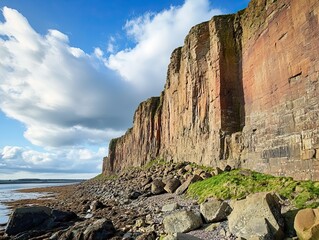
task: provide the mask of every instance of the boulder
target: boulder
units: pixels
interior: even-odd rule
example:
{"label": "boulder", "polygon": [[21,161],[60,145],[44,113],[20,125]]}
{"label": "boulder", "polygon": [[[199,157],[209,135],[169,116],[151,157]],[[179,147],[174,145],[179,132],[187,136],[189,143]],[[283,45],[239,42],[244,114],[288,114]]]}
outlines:
{"label": "boulder", "polygon": [[200,215],[196,214],[192,211],[183,210],[169,215],[164,218],[163,223],[164,227],[164,231],[167,233],[179,233],[183,232],[184,233],[189,231],[194,230],[202,226],[202,220]]}
{"label": "boulder", "polygon": [[165,185],[161,180],[157,179],[153,181],[151,185],[151,190],[152,194],[156,195],[164,192],[166,191],[164,189]]}
{"label": "boulder", "polygon": [[306,208],[308,209],[303,209],[298,212],[295,218],[294,225],[297,235],[300,240],[315,240],[319,239],[319,208],[315,209],[314,209]]}
{"label": "boulder", "polygon": [[83,233],[83,240],[101,240],[110,239],[114,234],[116,232],[114,227],[111,221],[106,219],[99,219],[94,222],[89,226],[87,227]]}
{"label": "boulder", "polygon": [[253,238],[262,240],[265,239],[283,239],[283,229],[284,225],[283,220],[281,214],[281,207],[279,203],[279,198],[273,193],[258,193],[249,196],[245,199],[234,202],[233,207],[233,211],[228,217],[229,228],[231,233],[237,237],[241,237],[247,239],[251,239]]}
{"label": "boulder", "polygon": [[178,203],[171,203],[173,204],[168,204],[163,206],[162,208],[162,212],[168,212],[173,211],[179,208],[180,207]]}
{"label": "boulder", "polygon": [[51,215],[51,209],[47,207],[37,206],[33,206],[35,207],[24,207],[15,209],[11,215],[5,231],[9,236],[18,234],[19,233],[30,230],[38,229],[42,226],[50,219]]}
{"label": "boulder", "polygon": [[220,201],[220,200],[215,199],[201,204],[200,207],[200,211],[204,218],[207,223],[218,222],[224,220],[226,220],[228,215],[230,214],[231,210],[230,205],[229,207],[228,203]]}
{"label": "boulder", "polygon": [[178,195],[180,195],[184,193],[186,191],[190,184],[198,181],[203,180],[200,176],[196,175],[192,175],[194,176],[190,176],[180,187],[178,187],[175,193]]}
{"label": "boulder", "polygon": [[171,193],[175,192],[175,191],[181,184],[180,180],[176,178],[172,178],[172,179],[167,180],[167,182],[164,188],[166,192]]}
{"label": "boulder", "polygon": [[65,227],[69,226],[68,222],[77,218],[76,214],[72,212],[65,212],[57,210],[42,206],[34,206],[30,207],[24,207],[15,209],[11,215],[5,231],[9,236],[16,235],[28,231],[32,231],[36,232],[37,230],[41,231],[45,231],[53,229],[59,227]]}

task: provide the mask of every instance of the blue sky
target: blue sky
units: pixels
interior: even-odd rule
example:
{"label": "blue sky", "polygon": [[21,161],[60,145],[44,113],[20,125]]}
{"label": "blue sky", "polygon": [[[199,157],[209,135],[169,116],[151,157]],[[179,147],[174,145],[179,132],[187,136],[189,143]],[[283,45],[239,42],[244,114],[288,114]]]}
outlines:
{"label": "blue sky", "polygon": [[136,0],[94,0],[90,1],[82,0],[1,0],[0,5],[2,11],[0,15],[0,159],[0,179],[33,177],[46,178],[89,178],[101,172],[102,157],[107,154],[107,145],[111,138],[121,135],[131,125],[134,111],[139,102],[151,96],[159,95],[165,82],[167,68],[171,51],[182,44],[185,37],[191,26],[210,19],[214,15],[234,12],[247,6],[248,0],[233,1],[181,0],[142,1]]}

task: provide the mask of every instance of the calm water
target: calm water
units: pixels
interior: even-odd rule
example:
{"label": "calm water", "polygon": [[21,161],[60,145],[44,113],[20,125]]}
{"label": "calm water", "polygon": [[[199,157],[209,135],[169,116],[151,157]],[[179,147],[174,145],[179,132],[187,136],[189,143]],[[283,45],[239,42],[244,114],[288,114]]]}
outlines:
{"label": "calm water", "polygon": [[21,189],[25,189],[41,187],[58,186],[64,185],[68,185],[70,183],[23,183],[21,184],[0,184],[0,224],[6,223],[8,219],[8,215],[10,214],[10,210],[2,203],[4,202],[8,202],[17,200],[22,199],[32,199],[37,198],[46,195],[42,193],[24,193],[16,192],[15,190]]}

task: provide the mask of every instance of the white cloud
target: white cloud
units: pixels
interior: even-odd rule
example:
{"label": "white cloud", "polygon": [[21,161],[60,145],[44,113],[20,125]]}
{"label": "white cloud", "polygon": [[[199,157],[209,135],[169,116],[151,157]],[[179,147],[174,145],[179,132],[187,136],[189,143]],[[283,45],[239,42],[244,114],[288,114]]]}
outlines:
{"label": "white cloud", "polygon": [[85,143],[100,143],[120,134],[131,123],[131,115],[136,104],[135,96],[133,91],[128,91],[131,87],[103,65],[100,59],[103,53],[98,47],[91,56],[78,48],[70,47],[67,36],[56,30],[51,30],[44,36],[37,34],[22,15],[15,10],[4,7],[3,12],[6,21],[0,24],[0,52],[4,53],[0,60],[0,109],[10,117],[18,120],[27,126],[27,130],[24,135],[32,143],[41,146],[52,146],[79,145]]}
{"label": "white cloud", "polygon": [[158,13],[149,13],[126,22],[125,29],[127,36],[136,43],[132,48],[116,51],[119,47],[115,38],[111,37],[107,45],[106,52],[111,55],[107,56],[100,48],[96,47],[93,53],[86,53],[81,49],[70,45],[68,36],[57,30],[48,30],[47,35],[41,35],[32,28],[25,17],[16,10],[5,7],[3,9],[4,22],[0,22],[0,108],[6,115],[23,123],[27,127],[23,136],[35,145],[44,147],[44,151],[36,151],[32,149],[13,146],[4,147],[1,151],[0,160],[0,171],[3,177],[10,170],[12,174],[22,173],[27,176],[26,172],[43,172],[49,174],[54,172],[67,173],[84,173],[100,171],[102,158],[107,154],[104,148],[95,152],[83,146],[105,146],[110,139],[119,136],[131,125],[133,113],[138,103],[151,96],[159,95],[162,90],[166,77],[167,68],[172,50],[182,44],[185,37],[191,26],[210,19],[214,15],[221,12],[210,8],[208,0],[188,0],[181,6],[171,8]]}
{"label": "white cloud", "polygon": [[189,30],[193,26],[201,22],[209,20],[213,15],[222,14],[220,10],[210,8],[208,0],[187,0],[181,7],[172,7],[159,13],[149,13],[126,22],[125,28],[127,33],[136,43],[136,47],[123,50],[111,55],[107,62],[107,66],[116,71],[126,80],[133,83],[141,91],[153,95],[158,95],[164,84],[166,77],[167,68],[172,50],[179,46],[183,45],[183,41]]}
{"label": "white cloud", "polygon": [[53,173],[53,172],[66,174],[75,173],[84,173],[96,175],[97,173],[101,172],[101,159],[107,154],[107,149],[102,147],[94,151],[84,147],[79,147],[65,148],[60,150],[56,149],[47,149],[44,151],[37,151],[24,147],[25,148],[14,146],[6,146],[2,149],[0,149],[0,163],[2,167],[0,170],[0,175],[3,173],[23,171],[27,171],[37,173]]}
{"label": "white cloud", "polygon": [[110,53],[114,53],[116,47],[115,44],[115,39],[114,37],[110,37],[110,38],[107,45],[107,52]]}

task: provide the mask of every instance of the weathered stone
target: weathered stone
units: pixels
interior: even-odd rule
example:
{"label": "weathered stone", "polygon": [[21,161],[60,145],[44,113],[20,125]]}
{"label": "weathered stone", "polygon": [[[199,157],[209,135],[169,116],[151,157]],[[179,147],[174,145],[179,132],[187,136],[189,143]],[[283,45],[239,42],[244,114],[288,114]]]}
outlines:
{"label": "weathered stone", "polygon": [[215,167],[238,166],[276,175],[287,175],[299,179],[319,179],[318,154],[316,150],[319,145],[317,117],[319,113],[318,103],[319,99],[318,88],[319,50],[317,46],[319,26],[317,22],[318,8],[317,0],[302,1],[298,0],[283,0],[279,1],[263,0],[252,0],[247,9],[236,14],[213,17],[209,22],[205,22],[193,27],[185,39],[185,45],[173,51],[167,73],[167,80],[162,96],[151,98],[140,104],[134,115],[133,128],[128,130],[124,136],[110,142],[109,149],[109,156],[104,159],[103,170],[105,174],[119,172],[128,166],[139,166],[153,159],[160,158],[194,162]]}
{"label": "weathered stone", "polygon": [[176,178],[172,178],[174,179],[169,179],[166,183],[165,187],[164,188],[166,192],[171,193],[175,192],[175,191],[181,184],[180,180]]}
{"label": "weathered stone", "polygon": [[114,235],[115,231],[115,229],[111,221],[110,221],[106,219],[99,219],[92,223],[92,225],[88,226],[83,233],[83,240],[103,240],[108,239]]}
{"label": "weathered stone", "polygon": [[200,205],[200,211],[204,218],[207,223],[218,222],[227,219],[227,216],[230,214],[231,210],[230,206],[226,203],[216,199],[217,200],[211,200]]}
{"label": "weathered stone", "polygon": [[173,213],[165,217],[163,221],[164,229],[165,233],[177,233],[182,232],[182,233],[190,231],[199,228],[202,224],[202,220],[200,216],[191,211],[184,210],[179,212]]}
{"label": "weathered stone", "polygon": [[160,180],[156,179],[152,182],[151,186],[151,190],[152,194],[156,195],[165,192],[164,188],[165,186],[165,184]]}
{"label": "weathered stone", "polygon": [[190,177],[179,187],[178,187],[175,193],[178,195],[180,195],[184,193],[186,191],[190,184],[198,181],[203,180],[200,176],[196,175]]}
{"label": "weathered stone", "polygon": [[241,237],[247,239],[255,238],[262,239],[283,239],[283,229],[284,225],[282,217],[280,212],[281,206],[280,206],[278,197],[272,193],[258,193],[249,196],[245,199],[234,202],[233,206],[233,210],[228,217],[229,228],[232,234],[238,237]]}
{"label": "weathered stone", "polygon": [[34,229],[38,229],[41,225],[45,224],[45,222],[49,220],[51,216],[51,209],[47,207],[35,206],[37,207],[27,207],[19,208],[15,209],[13,213],[11,215],[5,231],[9,236],[11,235],[15,235],[22,232]]}
{"label": "weathered stone", "polygon": [[162,212],[168,212],[173,211],[179,208],[180,207],[178,203],[172,203],[170,204],[164,205],[162,208]]}
{"label": "weathered stone", "polygon": [[314,209],[306,208],[308,209],[303,209],[298,212],[295,218],[294,225],[297,235],[300,240],[314,240],[319,239],[319,208],[315,209]]}
{"label": "weathered stone", "polygon": [[[24,207],[15,209],[11,215],[5,231],[9,236],[16,235],[20,233],[25,232],[27,238],[31,238],[32,234],[36,236],[36,231],[45,231],[59,227],[64,226],[68,222],[76,219],[77,215],[72,212],[64,212],[59,210],[55,210],[47,207],[41,206],[35,206],[31,207]],[[31,232],[34,231],[34,233]]]}

